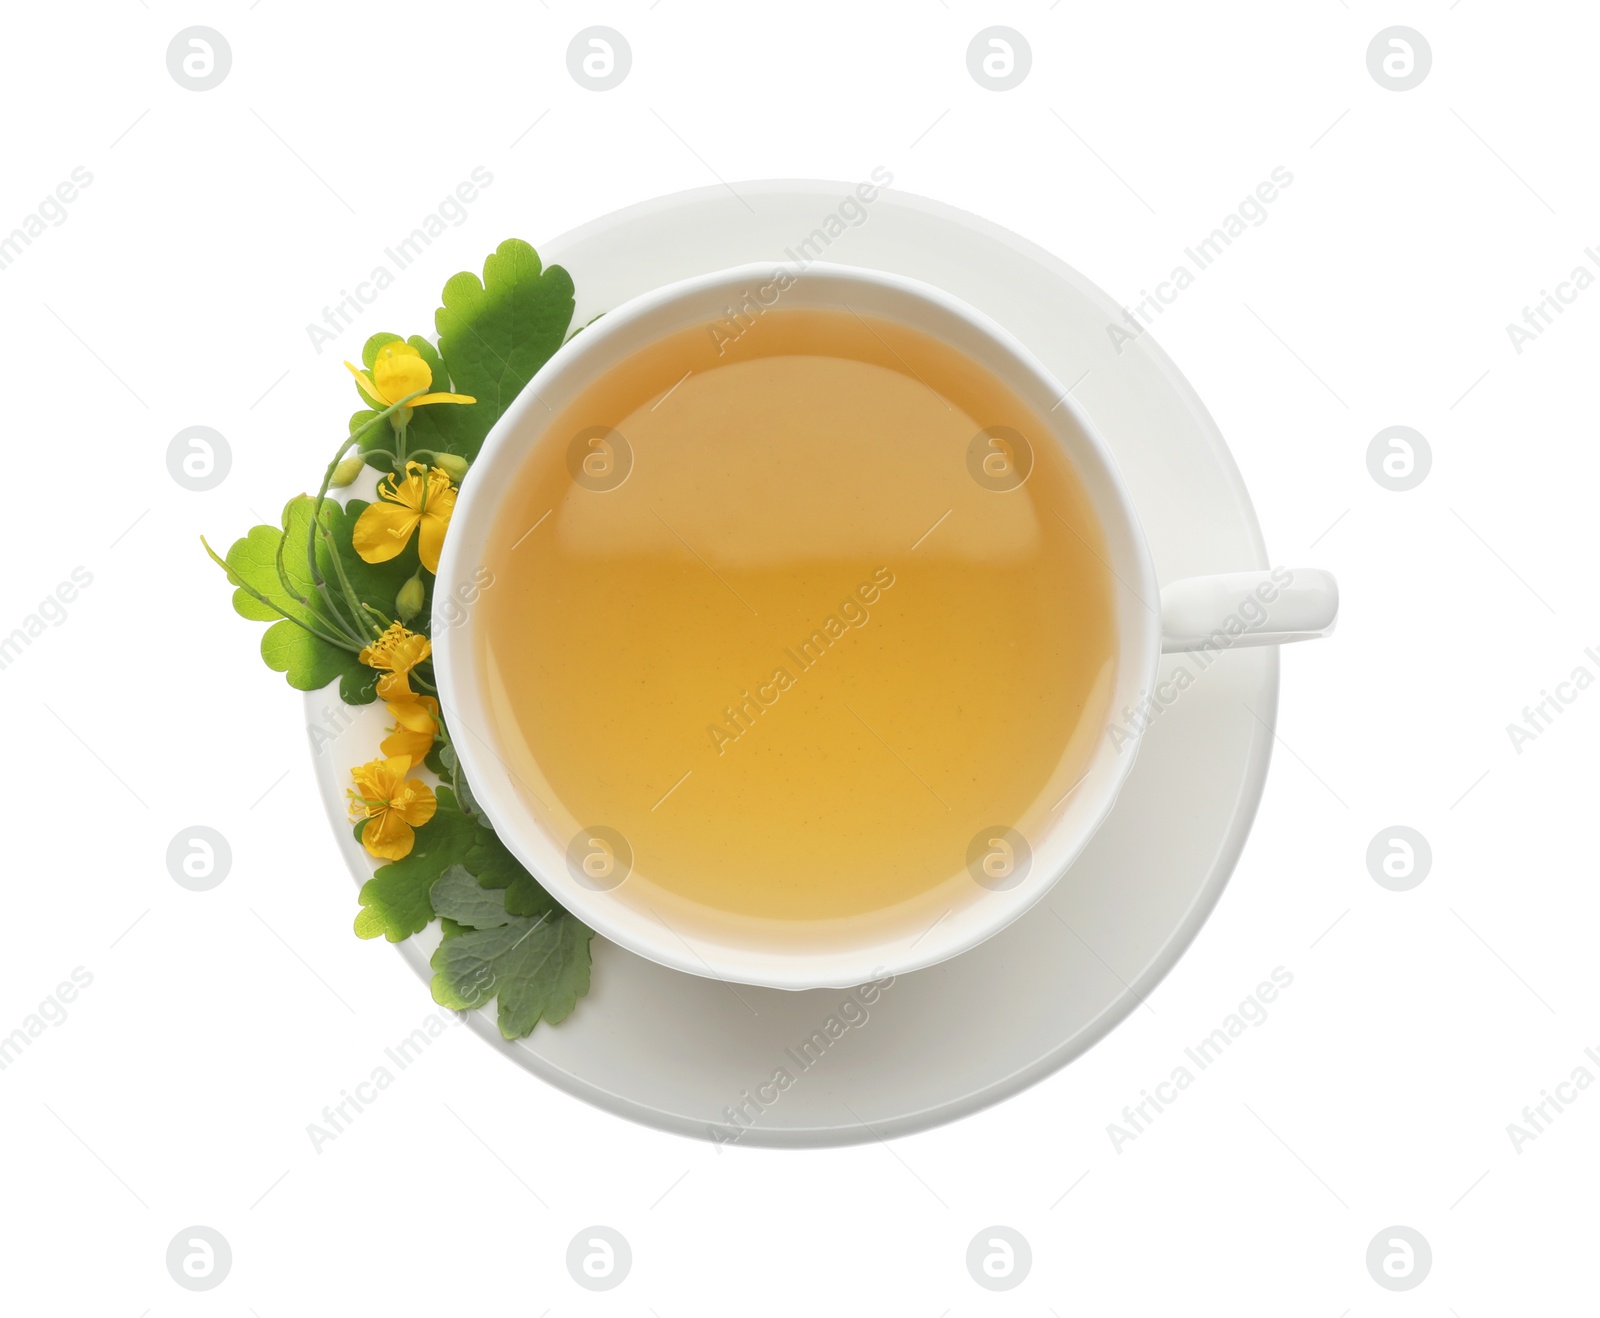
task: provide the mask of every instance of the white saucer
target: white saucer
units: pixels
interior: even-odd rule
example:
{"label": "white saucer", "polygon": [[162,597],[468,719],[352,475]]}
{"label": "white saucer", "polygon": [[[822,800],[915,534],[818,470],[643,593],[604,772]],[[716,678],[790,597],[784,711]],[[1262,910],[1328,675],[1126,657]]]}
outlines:
{"label": "white saucer", "polygon": [[[1081,859],[1039,906],[987,943],[953,960],[899,979],[863,1010],[838,989],[798,993],[728,985],[666,969],[595,938],[592,989],[567,1021],[512,1044],[500,1039],[491,1006],[468,1016],[472,1029],[519,1065],[579,1098],[643,1123],[703,1138],[737,1135],[739,1144],[822,1147],[909,1133],[966,1115],[1014,1094],[1080,1055],[1126,1016],[1175,963],[1209,915],[1236,863],[1263,790],[1276,712],[1278,661],[1275,648],[1227,651],[1157,717],[1116,807]],[[1251,503],[1220,433],[1189,385],[1146,333],[1116,353],[1105,326],[1123,313],[1104,293],[1052,255],[995,225],[934,201],[885,191],[825,249],[826,260],[893,271],[935,284],[992,316],[1025,343],[1074,392],[1119,462],[1145,527],[1160,579],[1269,566]],[[740,183],[739,199],[717,186],[637,204],[538,245],[542,259],[570,270],[578,290],[575,325],[664,283],[745,262],[785,259],[835,212],[852,187],[839,182]],[[374,868],[344,822],[349,766],[375,755],[388,718],[376,704],[357,711],[357,725],[313,763],[341,846],[358,883]],[[437,932],[432,929],[398,946],[426,985]],[[306,703],[313,724],[332,693],[311,693]],[[1179,661],[1197,667],[1191,655],[1164,660],[1163,680]],[[770,1084],[780,1068],[791,1078],[781,1089]]]}

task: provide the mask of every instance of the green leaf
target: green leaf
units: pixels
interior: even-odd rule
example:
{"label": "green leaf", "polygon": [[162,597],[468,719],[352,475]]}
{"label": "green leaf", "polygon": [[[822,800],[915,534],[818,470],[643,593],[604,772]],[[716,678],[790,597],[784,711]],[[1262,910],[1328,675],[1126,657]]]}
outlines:
{"label": "green leaf", "polygon": [[444,906],[435,906],[441,917],[458,926],[456,931],[499,927],[507,922],[507,913],[501,892],[483,888],[465,866],[457,864],[446,868],[432,886],[430,899],[436,902],[443,900]]}
{"label": "green leaf", "polygon": [[399,942],[426,927],[436,915],[429,899],[429,890],[447,869],[464,862],[480,831],[476,821],[461,813],[449,788],[437,789],[438,809],[430,821],[416,830],[413,851],[404,858],[382,865],[359,891],[361,907],[353,927],[358,936],[367,940],[382,935],[392,942]]}
{"label": "green leaf", "polygon": [[507,849],[480,814],[467,814],[450,788],[442,786],[436,790],[438,805],[433,819],[416,830],[414,848],[408,856],[381,866],[359,892],[362,908],[355,920],[355,932],[362,938],[386,937],[396,943],[427,926],[436,913],[428,898],[429,888],[452,866],[463,866],[484,888],[494,890],[497,907],[513,916],[530,917],[561,912],[558,904]]}
{"label": "green leaf", "polygon": [[260,603],[254,595],[241,586],[235,589],[232,599],[233,608],[241,616],[249,620],[262,621],[280,619],[283,610],[294,606],[286,597],[277,575],[275,566],[278,547],[284,533],[282,529],[262,524],[254,527],[230,548],[224,560],[230,570],[230,581],[237,579],[248,583],[282,607],[278,609]]}
{"label": "green leaf", "polygon": [[376,698],[376,685],[381,673],[356,661],[344,669],[340,677],[340,697],[346,704],[361,705],[372,703]]}
{"label": "green leaf", "polygon": [[[354,645],[335,644],[330,638],[344,633],[312,582],[306,550],[315,500],[301,494],[285,505],[282,528],[258,525],[232,545],[223,561],[234,586],[233,607],[238,614],[252,621],[272,621],[261,640],[261,656],[271,670],[284,673],[289,684],[297,690],[316,690],[337,679],[346,703],[364,704],[374,699],[376,674],[358,662]],[[332,526],[337,504],[324,504],[324,523]],[[325,547],[319,546],[319,560],[326,575],[329,558]],[[349,527],[341,530],[348,542]]]}
{"label": "green leaf", "polygon": [[452,745],[435,746],[430,756],[437,755],[437,763],[428,765],[440,776],[453,784],[462,810],[478,822],[481,832],[466,859],[466,867],[485,888],[505,890],[504,907],[513,915],[534,916],[559,909],[551,895],[516,858],[498,837],[492,822],[472,798],[469,785]]}
{"label": "green leaf", "polygon": [[[302,495],[290,500],[284,509],[282,526],[257,525],[229,548],[224,560],[236,585],[245,584],[277,605],[277,612],[263,605],[244,588],[236,589],[233,598],[234,610],[249,620],[271,620],[287,614],[319,622],[326,620],[315,599],[309,607],[300,605],[295,596],[312,597],[315,593],[310,577],[306,549],[314,500]],[[293,593],[285,587],[278,571],[279,547],[284,538],[283,567]]]}
{"label": "green leaf", "polygon": [[493,825],[476,801],[464,770],[459,763],[452,744],[444,744],[440,750],[438,772],[452,784],[458,796],[463,811],[476,817],[484,826],[492,831]]}
{"label": "green leaf", "polygon": [[280,619],[263,633],[260,646],[262,657],[269,669],[284,674],[289,685],[299,691],[315,691],[339,679],[341,699],[350,704],[370,703],[375,695],[376,672],[359,662],[355,653],[332,645],[311,634],[295,623]]}
{"label": "green leaf", "polygon": [[553,898],[508,850],[495,832],[484,821],[479,837],[466,858],[466,866],[484,888],[504,890],[504,907],[513,915],[536,916],[559,908]]}
{"label": "green leaf", "polygon": [[433,997],[441,1005],[462,1011],[476,1008],[495,995],[499,1030],[506,1040],[528,1036],[542,1018],[553,1025],[566,1018],[589,987],[592,931],[566,912],[523,918],[506,912],[496,890],[483,889],[469,872],[458,866],[446,872],[433,887],[432,902],[440,915],[464,928],[443,940],[431,960]]}
{"label": "green leaf", "polygon": [[417,447],[442,449],[472,460],[492,425],[564,341],[574,311],[573,282],[562,266],[543,268],[537,252],[526,242],[510,238],[486,260],[482,279],[469,272],[458,273],[446,283],[436,319],[440,353],[450,376],[452,391],[475,397],[475,405],[435,405],[416,410],[411,429]]}
{"label": "green leaf", "polygon": [[[306,550],[316,500],[301,494],[285,505],[283,529],[257,525],[231,547],[224,561],[236,586],[232,606],[245,619],[275,622],[262,637],[261,650],[268,667],[283,674],[295,690],[316,690],[337,678],[344,702],[357,705],[373,701],[378,674],[357,660],[358,649],[333,644],[327,637],[344,634],[345,625],[362,625],[343,594],[334,565],[335,556],[358,599],[393,617],[398,588],[419,569],[417,538],[398,557],[381,564],[366,563],[353,548],[353,529],[368,503],[354,498],[343,508],[333,499],[324,500],[320,520],[329,535],[317,537],[317,569],[338,602],[340,622],[312,580]],[[415,629],[425,631],[431,607],[432,579],[424,574],[424,605]],[[283,621],[284,615],[314,627],[321,635],[310,634],[294,621]],[[270,603],[264,604],[250,592],[257,592]]]}

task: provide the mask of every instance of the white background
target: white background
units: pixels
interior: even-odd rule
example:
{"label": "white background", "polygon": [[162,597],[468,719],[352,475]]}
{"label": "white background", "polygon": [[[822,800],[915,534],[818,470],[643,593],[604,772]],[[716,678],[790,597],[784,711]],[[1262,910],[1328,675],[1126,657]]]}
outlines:
{"label": "white background", "polygon": [[[1520,355],[1505,330],[1600,242],[1593,136],[1598,15],[1579,3],[1021,4],[327,4],[108,2],[7,7],[1,234],[81,165],[94,181],[0,278],[7,451],[0,633],[20,624],[80,564],[94,577],[66,614],[5,670],[9,931],[0,977],[0,1034],[17,1026],[79,965],[94,982],[0,1077],[6,1144],[1,1239],[7,1310],[111,1315],[490,1311],[503,1314],[1126,1313],[1484,1314],[1591,1310],[1600,1093],[1587,1091],[1519,1151],[1506,1125],[1598,1050],[1593,736],[1600,692],[1587,691],[1519,755],[1505,729],[1600,646],[1593,587],[1598,291],[1586,291]],[[1295,183],[1157,323],[1156,336],[1208,401],[1252,489],[1273,561],[1331,567],[1346,601],[1336,637],[1285,652],[1279,747],[1252,840],[1214,917],[1144,1010],[1065,1071],[994,1110],[913,1138],[828,1152],[724,1151],[628,1124],[552,1091],[455,1029],[320,1154],[305,1128],[434,1008],[394,952],[350,935],[355,899],[315,795],[298,697],[256,660],[257,628],[238,619],[196,536],[226,544],[307,484],[355,405],[341,361],[374,330],[425,327],[443,280],[513,235],[540,240],[627,203],[725,178],[862,178],[881,163],[901,187],[975,211],[1041,243],[1131,304],[1281,164]],[[479,164],[495,176],[467,216],[320,357],[305,329]],[[1279,964],[1296,977],[1262,1023],[1135,1141],[1114,1150],[1106,1128]],[[634,1271],[603,1296],[575,1286],[563,1262],[573,1232],[599,1221],[628,1236]],[[1032,1242],[1033,1273],[1006,1295],[980,1290],[965,1271],[967,1241],[998,1222]],[[173,1234],[198,1222],[232,1243],[232,1274],[209,1295],[180,1290],[164,1265]],[[168,840],[200,822],[229,838],[234,868],[214,892],[189,893],[167,876]],[[1421,1288],[1392,1295],[1367,1274],[1367,1242],[1393,1223],[1423,1232],[1435,1259]],[[1430,839],[1434,868],[1413,892],[1386,892],[1367,874],[1367,842],[1398,822]],[[968,40],[994,22],[1026,35],[1034,67],[1013,92],[983,90],[965,68]],[[234,468],[213,492],[180,489],[165,467],[171,436],[198,423],[224,432]],[[1373,434],[1400,423],[1428,436],[1434,466],[1415,491],[1380,489],[1364,459]],[[165,67],[168,41],[191,23],[223,32],[234,66],[214,91],[182,89]],[[1434,65],[1414,91],[1387,91],[1366,70],[1367,43],[1391,23],[1424,33]],[[594,22],[626,34],[634,68],[602,95],[567,75],[567,42]]]}

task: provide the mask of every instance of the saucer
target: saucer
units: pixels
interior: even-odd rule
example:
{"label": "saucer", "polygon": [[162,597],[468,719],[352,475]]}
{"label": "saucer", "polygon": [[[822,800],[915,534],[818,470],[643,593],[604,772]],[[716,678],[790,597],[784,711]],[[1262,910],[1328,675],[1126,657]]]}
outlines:
{"label": "saucer", "polygon": [[[1185,664],[1195,679],[1156,713],[1118,802],[1079,860],[1036,907],[996,936],[956,958],[866,990],[787,991],[732,985],[664,968],[595,937],[591,991],[566,1021],[510,1043],[500,1038],[492,1004],[466,1016],[471,1029],[514,1062],[580,1099],[665,1131],[745,1145],[827,1147],[910,1133],[964,1116],[1013,1095],[1078,1057],[1130,1013],[1174,964],[1210,914],[1238,859],[1264,787],[1277,701],[1277,649],[1228,650],[1201,672],[1192,655],[1163,659],[1163,682]],[[1161,581],[1269,566],[1252,505],[1224,441],[1198,397],[1147,333],[1116,347],[1106,329],[1122,309],[1081,275],[1028,240],[947,205],[890,190],[840,211],[852,184],[773,181],[693,190],[641,203],[536,245],[544,263],[566,266],[576,283],[576,325],[662,284],[748,262],[818,259],[899,273],[936,285],[993,317],[1027,346],[1073,394],[1110,448],[1133,495]],[[312,754],[316,777],[347,864],[359,885],[375,868],[344,822],[348,767],[374,755],[389,719],[377,703],[357,710],[336,754]],[[437,925],[396,947],[427,985]],[[308,722],[317,724],[329,693],[307,695]]]}

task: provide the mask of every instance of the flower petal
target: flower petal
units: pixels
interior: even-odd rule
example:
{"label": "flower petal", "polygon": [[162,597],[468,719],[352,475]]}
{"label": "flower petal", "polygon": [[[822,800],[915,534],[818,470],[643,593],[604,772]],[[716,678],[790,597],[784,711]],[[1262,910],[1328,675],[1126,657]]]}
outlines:
{"label": "flower petal", "polygon": [[408,406],[413,407],[436,403],[472,404],[477,401],[475,397],[449,393],[428,393],[412,400]]}
{"label": "flower petal", "polygon": [[388,672],[379,678],[376,687],[378,698],[386,702],[410,700],[414,698],[409,683],[408,670]]}
{"label": "flower petal", "polygon": [[[373,378],[378,389],[391,405],[419,389],[428,389],[432,382],[432,372],[415,347],[402,340],[387,342],[379,348],[373,367]],[[416,406],[414,399],[410,406]]]}
{"label": "flower petal", "polygon": [[424,566],[436,574],[443,540],[455,507],[458,492],[451,487],[447,473],[436,467],[429,475],[428,496],[421,517],[421,529],[418,543],[419,555]]}
{"label": "flower petal", "polygon": [[393,801],[409,784],[405,781],[410,768],[404,757],[393,756],[374,762],[369,767],[373,769],[372,779],[374,788],[378,789],[373,794],[382,800]]}
{"label": "flower petal", "polygon": [[395,757],[404,756],[413,768],[423,763],[433,746],[435,739],[432,729],[421,732],[401,726],[396,727],[380,744],[381,751],[387,756]]}
{"label": "flower petal", "polygon": [[377,682],[377,693],[383,701],[412,702],[421,699],[437,714],[437,703],[430,698],[419,698],[412,693],[407,675],[413,668],[429,659],[432,652],[429,637],[408,631],[401,623],[392,623],[380,637],[369,644],[358,653],[358,662],[384,672]]}
{"label": "flower petal", "polygon": [[353,546],[360,557],[368,563],[385,562],[399,555],[406,547],[420,519],[420,515],[411,509],[395,503],[381,501],[370,505],[360,515],[352,533]]}
{"label": "flower petal", "polygon": [[343,363],[354,377],[360,389],[375,406],[381,410],[389,406],[388,402],[384,400],[371,378],[347,361]]}
{"label": "flower petal", "polygon": [[419,779],[411,779],[405,783],[402,790],[408,794],[408,799],[397,800],[395,810],[410,826],[419,827],[427,823],[436,814],[437,800],[434,791]]}
{"label": "flower petal", "polygon": [[420,517],[421,527],[418,542],[419,556],[424,567],[430,572],[437,574],[440,553],[448,524],[448,516],[442,517],[435,515],[431,510]]}
{"label": "flower petal", "polygon": [[386,708],[399,727],[418,733],[427,733],[430,738],[434,736],[437,726],[435,716],[438,707],[437,700],[431,697],[420,697],[410,700],[404,700],[387,703]]}
{"label": "flower petal", "polygon": [[412,825],[407,822],[395,810],[385,810],[378,816],[371,819],[362,831],[362,843],[366,850],[376,858],[388,860],[399,860],[410,854],[414,846],[414,833]]}
{"label": "flower petal", "polygon": [[351,769],[352,779],[355,784],[353,802],[360,804],[357,800],[386,802],[398,780],[385,773],[386,760],[381,758]]}
{"label": "flower petal", "polygon": [[406,672],[430,658],[432,652],[429,637],[406,631],[401,624],[392,624],[387,634],[394,638],[384,647],[388,663],[372,665],[376,667],[386,667],[395,672]]}
{"label": "flower petal", "polygon": [[407,756],[413,767],[421,764],[432,750],[438,727],[437,719],[438,703],[432,696],[392,701],[386,707],[396,723],[389,736],[382,741],[381,748],[385,756]]}

